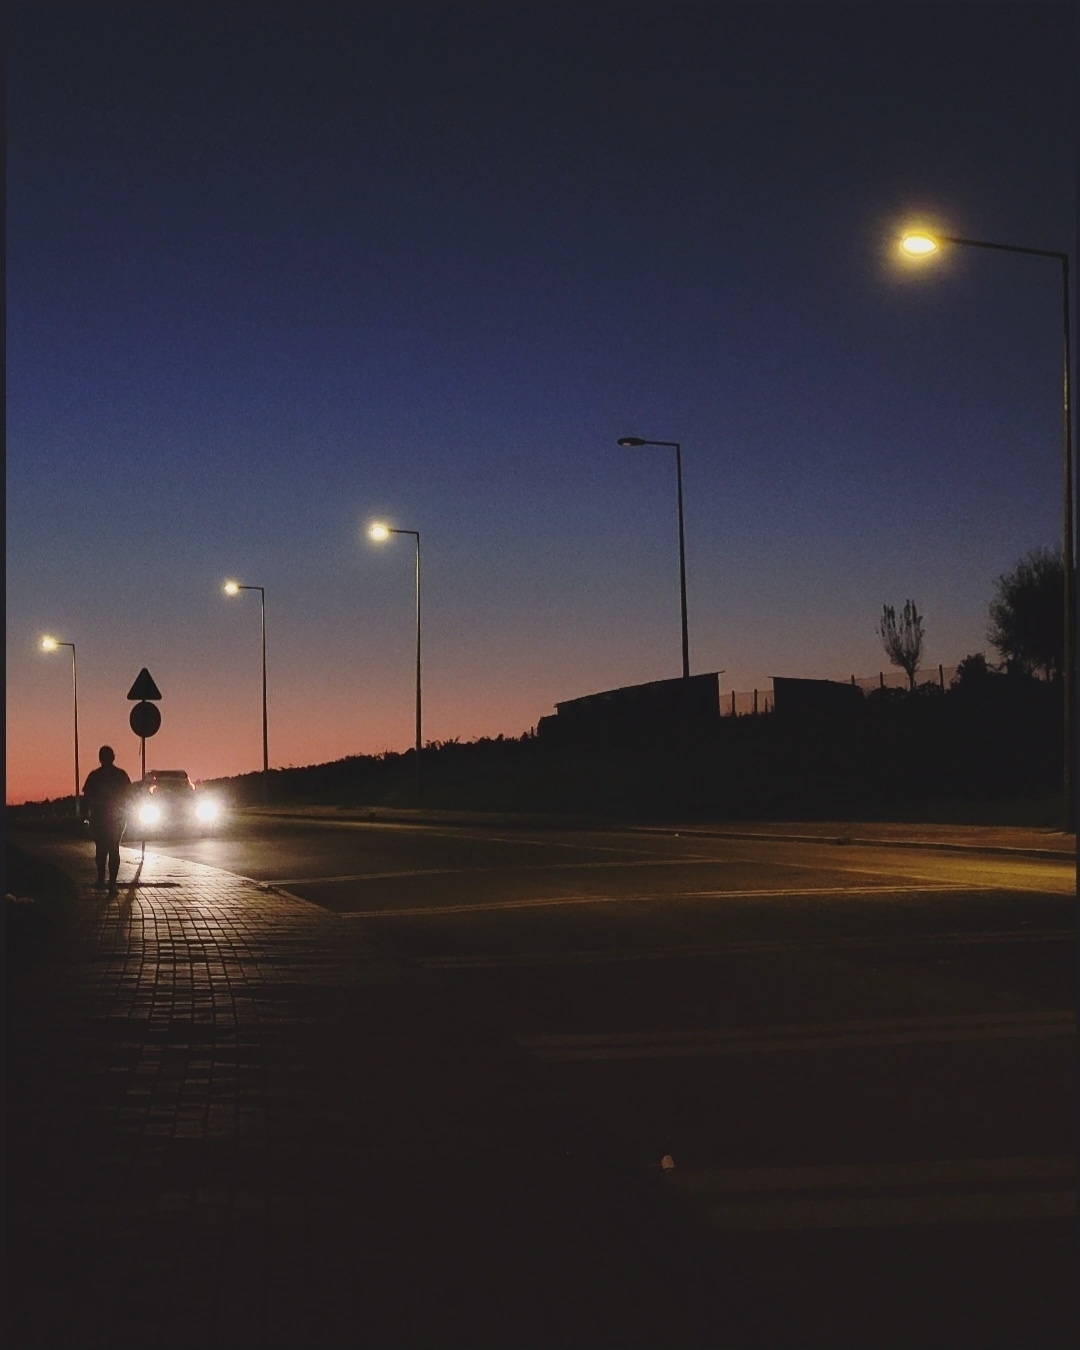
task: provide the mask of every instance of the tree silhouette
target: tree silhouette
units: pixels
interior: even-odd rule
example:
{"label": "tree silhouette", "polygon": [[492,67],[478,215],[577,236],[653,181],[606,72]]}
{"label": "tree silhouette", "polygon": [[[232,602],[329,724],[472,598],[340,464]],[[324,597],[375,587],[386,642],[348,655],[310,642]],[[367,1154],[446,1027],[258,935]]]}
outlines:
{"label": "tree silhouette", "polygon": [[967,656],[960,661],[950,686],[950,690],[964,692],[984,688],[993,675],[984,653],[978,652]]}
{"label": "tree silhouette", "polygon": [[898,621],[894,607],[885,605],[878,631],[890,663],[902,669],[908,677],[910,690],[914,689],[915,677],[922,655],[924,643],[923,619],[918,613],[914,602],[908,599]]}
{"label": "tree silhouette", "polygon": [[1047,548],[1029,550],[1011,572],[998,577],[995,598],[990,606],[990,625],[986,634],[990,642],[1010,666],[1028,675],[1041,670],[1048,679],[1057,677],[1062,672],[1064,649],[1064,568],[1061,556]]}

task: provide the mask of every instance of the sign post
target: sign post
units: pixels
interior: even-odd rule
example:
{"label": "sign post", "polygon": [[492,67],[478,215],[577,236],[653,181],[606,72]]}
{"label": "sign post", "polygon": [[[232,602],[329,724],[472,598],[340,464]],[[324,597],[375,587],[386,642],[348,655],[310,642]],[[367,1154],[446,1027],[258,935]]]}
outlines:
{"label": "sign post", "polygon": [[128,700],[136,702],[129,715],[129,723],[134,733],[141,738],[141,778],[146,779],[146,762],[145,743],[147,738],[156,734],[161,724],[161,715],[159,709],[149,700],[159,701],[162,696],[148,670],[145,666],[136,678],[127,696]]}

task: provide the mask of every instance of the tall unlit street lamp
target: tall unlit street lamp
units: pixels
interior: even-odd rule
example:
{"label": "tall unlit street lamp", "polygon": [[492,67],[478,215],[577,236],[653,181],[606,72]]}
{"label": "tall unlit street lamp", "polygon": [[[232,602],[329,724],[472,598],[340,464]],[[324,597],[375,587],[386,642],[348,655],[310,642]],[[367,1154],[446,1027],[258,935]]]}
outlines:
{"label": "tall unlit street lamp", "polygon": [[904,234],[900,242],[901,251],[909,258],[924,259],[934,254],[945,244],[1055,259],[1061,266],[1062,296],[1063,373],[1062,391],[1063,413],[1063,532],[1064,622],[1063,691],[1064,710],[1062,793],[1063,830],[1075,831],[1075,785],[1073,757],[1073,705],[1075,694],[1075,658],[1073,508],[1073,479],[1071,413],[1071,383],[1069,257],[1067,253],[944,235],[915,229]]}
{"label": "tall unlit street lamp", "polygon": [[386,542],[392,535],[409,535],[415,539],[415,749],[416,771],[416,795],[419,802],[421,786],[422,703],[421,698],[421,590],[420,535],[418,531],[394,528],[382,522],[375,522],[368,529],[369,538],[378,543]]}
{"label": "tall unlit street lamp", "polygon": [[244,585],[232,580],[224,582],[223,590],[227,596],[234,597],[244,590],[260,592],[261,620],[262,688],[262,707],[263,791],[264,799],[268,799],[269,793],[268,762],[267,680],[266,653],[265,587],[250,585]]}
{"label": "tall unlit street lamp", "polygon": [[75,643],[59,641],[51,636],[44,636],[41,641],[41,650],[51,652],[61,647],[70,647],[72,655],[72,666],[74,713],[74,773],[75,777],[74,806],[76,817],[81,817],[80,802],[80,790],[81,786],[79,759],[78,705],[76,655]]}
{"label": "tall unlit street lamp", "polygon": [[673,442],[649,440],[636,437],[623,437],[618,439],[618,445],[624,447],[635,447],[648,446],[674,448],[676,465],[678,514],[681,617],[682,660],[682,677],[690,678],[689,658],[684,528],[682,475],[681,470],[681,443]]}

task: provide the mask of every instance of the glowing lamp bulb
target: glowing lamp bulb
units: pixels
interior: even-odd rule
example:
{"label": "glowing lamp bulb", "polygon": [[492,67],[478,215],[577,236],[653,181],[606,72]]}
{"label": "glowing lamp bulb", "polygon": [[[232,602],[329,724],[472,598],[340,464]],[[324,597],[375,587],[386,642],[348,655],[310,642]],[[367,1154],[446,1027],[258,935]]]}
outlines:
{"label": "glowing lamp bulb", "polygon": [[369,530],[369,536],[373,541],[380,542],[386,541],[389,537],[391,532],[388,526],[383,523],[373,523]]}
{"label": "glowing lamp bulb", "polygon": [[224,585],[223,589],[225,594],[230,596],[234,596],[238,594],[240,589],[239,584],[234,581],[227,581]]}
{"label": "glowing lamp bulb", "polygon": [[939,246],[936,240],[930,235],[920,232],[913,232],[905,235],[901,242],[901,249],[911,257],[920,257],[928,255],[936,251]]}
{"label": "glowing lamp bulb", "polygon": [[41,641],[41,649],[45,651],[53,651],[57,649],[58,643],[56,639],[50,636],[44,636]]}

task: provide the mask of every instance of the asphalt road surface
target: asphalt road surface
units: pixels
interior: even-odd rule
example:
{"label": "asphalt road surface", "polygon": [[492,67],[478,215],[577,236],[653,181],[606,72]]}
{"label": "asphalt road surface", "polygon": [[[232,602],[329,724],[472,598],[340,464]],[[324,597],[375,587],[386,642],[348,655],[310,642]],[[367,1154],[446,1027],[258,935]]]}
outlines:
{"label": "asphalt road surface", "polygon": [[416,967],[449,1004],[482,1021],[501,1042],[506,1076],[528,1093],[562,1149],[631,1186],[648,1177],[669,1194],[670,1243],[729,1290],[718,1344],[737,1346],[1062,1347],[1075,1343],[1076,946],[1074,865],[1065,861],[881,847],[724,838],[693,833],[446,826],[246,817],[215,838],[148,843],[148,847],[255,879],[363,926],[388,955]]}
{"label": "asphalt road surface", "polygon": [[688,1248],[744,1275],[747,1291],[779,1266],[787,1273],[785,1306],[760,1307],[748,1295],[748,1344],[836,1345],[876,1323],[881,1345],[1065,1345],[1075,1333],[1075,868],[1065,861],[675,834],[247,819],[220,838],[159,845],[182,856],[250,877],[365,925],[388,951],[415,964],[504,1036],[508,1074],[523,1071],[563,1148],[623,1176],[655,1172],[673,1192]]}

